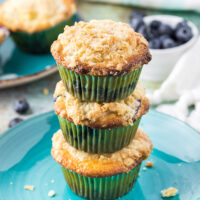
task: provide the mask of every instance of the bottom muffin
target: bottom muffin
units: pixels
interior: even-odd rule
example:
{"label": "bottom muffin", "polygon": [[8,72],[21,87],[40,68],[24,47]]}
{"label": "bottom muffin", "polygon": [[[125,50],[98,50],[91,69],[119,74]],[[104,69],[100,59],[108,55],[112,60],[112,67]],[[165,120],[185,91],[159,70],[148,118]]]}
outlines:
{"label": "bottom muffin", "polygon": [[62,133],[60,129],[52,138],[53,144],[52,150],[51,152],[53,157],[58,163],[62,165],[63,174],[64,174],[66,181],[73,192],[82,197],[90,199],[113,199],[118,198],[124,195],[132,189],[137,178],[140,167],[142,161],[148,157],[152,150],[153,146],[151,141],[147,135],[139,128],[136,135],[129,145],[119,151],[113,153],[105,154],[93,154],[84,152],[76,149],[66,142]]}

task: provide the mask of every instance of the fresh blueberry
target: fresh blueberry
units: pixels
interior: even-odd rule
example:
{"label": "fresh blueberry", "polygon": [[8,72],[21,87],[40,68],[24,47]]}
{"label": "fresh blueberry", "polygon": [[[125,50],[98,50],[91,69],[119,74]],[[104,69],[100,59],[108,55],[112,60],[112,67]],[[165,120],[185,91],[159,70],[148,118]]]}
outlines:
{"label": "fresh blueberry", "polygon": [[176,46],[176,44],[174,40],[171,38],[167,37],[161,41],[161,48],[165,49],[170,48],[172,48]]}
{"label": "fresh blueberry", "polygon": [[146,16],[145,12],[141,11],[133,11],[130,16],[130,19],[135,18],[144,18],[142,17]]}
{"label": "fresh blueberry", "polygon": [[157,20],[153,20],[149,25],[151,29],[158,30],[159,26],[160,28],[161,22]]}
{"label": "fresh blueberry", "polygon": [[139,27],[137,31],[137,32],[141,34],[148,40],[149,40],[146,29],[146,25],[143,25]]}
{"label": "fresh blueberry", "polygon": [[10,121],[8,126],[10,127],[8,128],[12,128],[13,127],[19,123],[23,121],[23,119],[19,118],[15,118]]}
{"label": "fresh blueberry", "polygon": [[169,36],[173,34],[173,30],[169,25],[165,24],[162,23],[159,27],[158,30],[158,32],[160,36],[163,35],[169,35]]}
{"label": "fresh blueberry", "polygon": [[169,36],[167,35],[163,35],[159,37],[159,38],[161,42],[167,38],[169,38]]}
{"label": "fresh blueberry", "polygon": [[158,33],[157,35],[158,32],[156,30],[152,29],[151,28],[151,27],[147,25],[146,27],[146,31],[148,40],[150,40],[154,39],[158,37]]}
{"label": "fresh blueberry", "polygon": [[16,101],[14,106],[14,110],[18,113],[20,114],[24,114],[28,111],[30,107],[27,101],[25,101],[27,100],[23,98],[21,99]]}
{"label": "fresh blueberry", "polygon": [[175,28],[175,31],[179,29],[181,27],[183,27],[188,26],[187,21],[182,21],[178,23]]}
{"label": "fresh blueberry", "polygon": [[161,42],[159,38],[155,38],[155,39],[149,41],[149,48],[152,49],[160,49],[161,45]]}
{"label": "fresh blueberry", "polygon": [[144,25],[144,23],[143,18],[132,18],[131,21],[131,26],[136,32],[138,30],[140,26]]}
{"label": "fresh blueberry", "polygon": [[181,26],[183,27],[178,28],[175,33],[175,36],[178,41],[186,42],[190,40],[191,39],[193,35],[190,27],[186,26]]}

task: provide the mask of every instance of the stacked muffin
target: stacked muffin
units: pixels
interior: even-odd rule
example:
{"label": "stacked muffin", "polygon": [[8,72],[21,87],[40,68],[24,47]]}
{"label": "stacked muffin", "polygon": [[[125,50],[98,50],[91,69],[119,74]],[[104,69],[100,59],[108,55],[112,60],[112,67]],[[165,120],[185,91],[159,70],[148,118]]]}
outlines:
{"label": "stacked muffin", "polygon": [[142,130],[138,128],[141,118],[149,110],[149,102],[145,95],[144,89],[138,82],[139,77],[143,64],[147,64],[151,60],[151,56],[148,49],[148,43],[141,35],[137,33],[127,24],[114,22],[109,20],[93,20],[87,23],[83,22],[76,23],[74,26],[66,26],[64,31],[52,45],[51,50],[53,56],[57,62],[62,81],[57,83],[54,95],[55,99],[55,111],[58,116],[61,128],[53,137],[52,155],[55,160],[62,165],[63,172],[66,180],[69,186],[74,192],[80,196],[91,199],[114,199],[124,195],[131,190],[137,178],[140,167],[142,161],[147,158],[152,150],[152,144],[149,138]]}

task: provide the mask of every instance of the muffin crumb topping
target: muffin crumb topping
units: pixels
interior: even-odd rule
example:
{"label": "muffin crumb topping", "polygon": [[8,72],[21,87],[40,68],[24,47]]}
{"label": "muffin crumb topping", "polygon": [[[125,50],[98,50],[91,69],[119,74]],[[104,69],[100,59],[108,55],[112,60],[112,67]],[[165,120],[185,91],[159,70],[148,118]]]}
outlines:
{"label": "muffin crumb topping", "polygon": [[56,25],[70,17],[75,13],[76,9],[74,0],[19,0],[7,0],[1,4],[0,9],[0,24],[6,27],[12,31],[21,31],[29,33],[33,33],[47,29]]}
{"label": "muffin crumb topping", "polygon": [[115,173],[119,173],[126,172],[136,167],[143,160],[147,158],[152,150],[152,145],[151,141],[147,135],[139,128],[134,138],[128,146],[120,150],[113,153],[101,154],[93,154],[85,152],[78,150],[66,142],[61,130],[54,134],[52,139],[53,143],[52,152],[53,158],[62,165],[68,169],[84,175],[93,177],[94,176],[105,176],[114,175]]}
{"label": "muffin crumb topping", "polygon": [[148,43],[144,37],[141,34],[137,33],[127,24],[119,22],[115,22],[110,20],[92,20],[89,22],[79,22],[72,26],[66,26],[64,31],[52,45],[51,50],[52,54],[57,62],[67,68],[82,74],[89,74],[97,76],[115,75],[122,74],[132,71],[137,68],[144,64],[146,64],[151,60],[151,56],[148,49]]}
{"label": "muffin crumb topping", "polygon": [[129,96],[126,99],[108,103],[84,102],[82,102],[74,97],[70,94],[66,92],[65,88],[62,81],[57,83],[54,95],[56,99],[55,106],[55,111],[57,115],[70,121],[77,125],[88,126],[92,128],[111,128],[115,127],[132,125],[136,119],[137,120],[148,111],[149,107],[149,102],[145,95],[145,91],[143,87],[138,83],[133,93]]}

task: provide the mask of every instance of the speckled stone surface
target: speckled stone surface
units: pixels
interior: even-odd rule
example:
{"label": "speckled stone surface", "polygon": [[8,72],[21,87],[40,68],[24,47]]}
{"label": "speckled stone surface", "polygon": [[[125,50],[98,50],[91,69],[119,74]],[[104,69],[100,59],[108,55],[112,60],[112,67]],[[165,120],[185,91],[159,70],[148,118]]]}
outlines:
{"label": "speckled stone surface", "polygon": [[[53,93],[55,88],[56,82],[60,80],[60,78],[58,72],[56,72],[56,73],[50,76],[40,80],[21,86],[14,88],[10,88],[2,90],[0,90],[0,135],[4,133],[8,128],[8,123],[9,125],[10,120],[16,117],[19,117],[25,120],[36,115],[52,110],[53,110]],[[15,112],[13,108],[14,103],[17,99],[21,99],[19,98],[26,98],[29,103],[31,108],[29,112],[28,113],[24,115],[20,115]],[[44,95],[43,91],[45,87],[47,89],[49,90],[49,94]]]}

